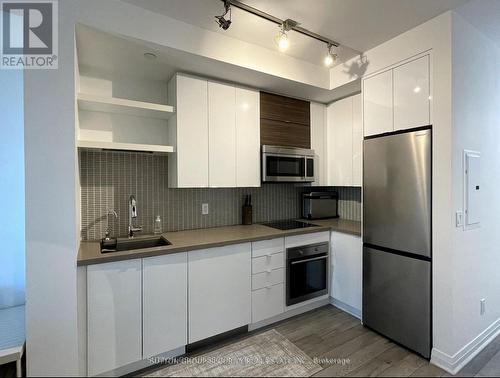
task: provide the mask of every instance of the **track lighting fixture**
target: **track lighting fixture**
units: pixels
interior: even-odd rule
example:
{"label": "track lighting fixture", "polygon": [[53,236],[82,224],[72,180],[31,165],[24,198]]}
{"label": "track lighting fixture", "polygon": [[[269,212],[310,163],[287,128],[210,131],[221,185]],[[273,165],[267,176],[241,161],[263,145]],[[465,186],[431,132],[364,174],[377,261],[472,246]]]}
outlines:
{"label": "track lighting fixture", "polygon": [[[223,14],[219,16],[215,16],[216,22],[219,26],[221,28],[224,30],[230,29],[229,28],[232,22],[231,19],[231,10],[230,5],[231,7],[230,1],[226,0],[224,0],[224,12]],[[229,19],[224,18],[229,12]]]}
{"label": "track lighting fixture", "polygon": [[283,21],[280,27],[280,31],[278,35],[276,36],[275,41],[280,51],[283,52],[287,50],[290,44],[288,37],[287,32],[297,26],[298,24],[297,22],[290,19],[286,19],[288,20]]}
{"label": "track lighting fixture", "polygon": [[333,64],[337,59],[337,54],[333,53],[332,51],[333,45],[329,43],[328,42],[327,47],[328,51],[324,59],[324,65],[327,67],[331,67]]}
{"label": "track lighting fixture", "polygon": [[282,29],[276,37],[276,41],[278,46],[278,48],[281,52],[285,52],[288,48],[289,46],[289,42],[288,37],[286,33],[287,32],[283,30]]}
{"label": "track lighting fixture", "polygon": [[[215,17],[217,23],[222,29],[227,30],[231,24],[231,6],[232,6],[264,19],[280,26],[280,31],[275,40],[277,46],[280,51],[283,52],[287,50],[290,44],[288,36],[288,31],[292,30],[296,32],[327,44],[328,48],[328,52],[324,59],[324,64],[328,67],[332,66],[337,59],[337,54],[331,51],[335,47],[339,47],[338,43],[326,37],[325,37],[299,26],[297,22],[290,19],[283,20],[244,3],[238,0],[221,0],[224,4],[225,13],[220,16]],[[224,18],[229,12],[229,19]]]}

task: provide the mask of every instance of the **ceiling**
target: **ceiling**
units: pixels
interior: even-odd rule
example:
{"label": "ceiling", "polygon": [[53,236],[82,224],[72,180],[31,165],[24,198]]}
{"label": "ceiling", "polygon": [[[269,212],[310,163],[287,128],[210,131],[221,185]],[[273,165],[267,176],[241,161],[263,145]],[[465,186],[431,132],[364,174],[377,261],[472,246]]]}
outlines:
{"label": "ceiling", "polygon": [[457,12],[499,46],[500,46],[500,0],[478,0],[469,2],[469,3],[457,10]]}
{"label": "ceiling", "polygon": [[[108,33],[83,25],[77,25],[76,35],[79,69],[81,74],[96,77],[111,79],[115,77],[128,77],[145,80],[166,81],[170,79],[175,72],[189,73],[226,82],[236,83],[246,86],[303,99],[311,100],[324,103],[328,103],[360,91],[360,80],[356,80],[334,90],[325,89],[312,86],[256,71],[175,49]],[[147,52],[154,52],[158,57],[153,60],[145,59],[143,54]]]}
{"label": "ceiling", "polygon": [[[342,45],[338,52],[339,56],[339,63],[380,44],[444,12],[465,4],[466,0],[311,0],[241,0],[245,3],[282,19],[290,18],[300,23],[302,27],[325,36],[338,42]],[[274,38],[278,31],[278,26],[270,22],[233,7],[232,14],[232,24],[228,31],[221,30],[214,21],[214,16],[222,14],[223,6],[221,0],[121,0],[146,9],[213,31],[225,34],[235,38],[271,49],[276,49]],[[321,66],[326,50],[325,44],[294,32],[290,32],[291,45],[287,52],[289,55]]]}

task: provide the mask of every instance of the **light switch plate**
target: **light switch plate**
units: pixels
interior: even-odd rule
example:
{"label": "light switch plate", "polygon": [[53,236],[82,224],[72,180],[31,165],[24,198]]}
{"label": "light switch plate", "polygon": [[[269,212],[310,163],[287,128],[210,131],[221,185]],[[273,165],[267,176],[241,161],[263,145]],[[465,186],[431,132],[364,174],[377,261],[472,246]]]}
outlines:
{"label": "light switch plate", "polygon": [[457,211],[456,214],[456,227],[458,228],[463,227],[463,212],[461,211]]}
{"label": "light switch plate", "polygon": [[209,213],[209,204],[207,203],[203,203],[202,206],[202,215],[208,215]]}

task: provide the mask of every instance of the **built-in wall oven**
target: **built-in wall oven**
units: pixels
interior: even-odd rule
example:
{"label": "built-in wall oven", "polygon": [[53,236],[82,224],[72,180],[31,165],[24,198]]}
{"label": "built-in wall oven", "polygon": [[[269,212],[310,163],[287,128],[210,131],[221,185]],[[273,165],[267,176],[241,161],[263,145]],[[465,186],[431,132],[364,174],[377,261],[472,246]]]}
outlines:
{"label": "built-in wall oven", "polygon": [[290,306],[317,297],[328,294],[329,242],[324,242],[305,246],[290,248],[286,250],[286,276],[286,305]]}
{"label": "built-in wall oven", "polygon": [[314,167],[315,163],[314,150],[289,147],[269,146],[265,144],[262,148],[262,182],[314,182]]}

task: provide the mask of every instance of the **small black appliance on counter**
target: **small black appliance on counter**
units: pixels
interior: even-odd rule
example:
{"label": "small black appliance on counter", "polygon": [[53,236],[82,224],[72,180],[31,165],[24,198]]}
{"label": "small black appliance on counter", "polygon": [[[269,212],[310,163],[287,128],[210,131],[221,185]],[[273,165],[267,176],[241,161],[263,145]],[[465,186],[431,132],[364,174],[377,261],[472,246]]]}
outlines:
{"label": "small black appliance on counter", "polygon": [[331,191],[329,192],[306,192],[302,194],[302,216],[306,219],[315,219],[338,218],[338,193]]}

